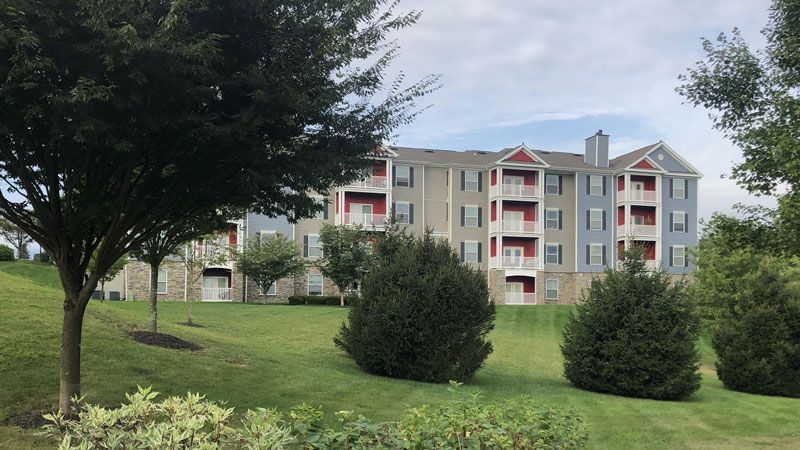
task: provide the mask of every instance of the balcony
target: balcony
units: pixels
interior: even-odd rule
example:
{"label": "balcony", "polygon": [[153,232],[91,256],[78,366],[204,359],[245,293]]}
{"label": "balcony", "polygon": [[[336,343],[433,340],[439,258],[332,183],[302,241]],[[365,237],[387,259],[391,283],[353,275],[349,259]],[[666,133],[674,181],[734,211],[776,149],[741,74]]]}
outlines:
{"label": "balcony", "polygon": [[531,270],[541,269],[540,261],[541,263],[540,257],[529,257],[508,256],[496,257],[491,258],[493,268],[516,269],[533,269]]}
{"label": "balcony", "polygon": [[528,185],[508,184],[504,183],[501,185],[496,185],[490,186],[490,196],[497,196],[500,194],[507,197],[520,198],[526,198],[531,197],[536,198],[541,197],[541,191],[540,186],[532,185]]}
{"label": "balcony", "polygon": [[214,263],[208,264],[208,268],[221,268],[232,269],[234,257],[231,246],[221,245],[215,242],[211,243],[207,242],[197,247],[197,256],[209,260],[213,259]]}
{"label": "balcony", "polygon": [[505,304],[529,304],[533,305],[536,304],[536,293],[516,293],[506,292],[505,297]]}
{"label": "balcony", "polygon": [[501,220],[499,221],[494,221],[490,222],[490,233],[500,232],[499,231],[511,233],[541,233],[541,223],[537,221],[511,220]]}
{"label": "balcony", "polygon": [[660,265],[658,260],[646,260],[645,262],[645,266],[648,270],[653,271],[654,271],[658,270]]}
{"label": "balcony", "polygon": [[231,288],[207,288],[203,287],[202,290],[202,301],[231,301]]}
{"label": "balcony", "polygon": [[617,228],[617,236],[625,236],[638,238],[643,237],[658,237],[658,227],[655,225],[644,225],[630,224],[628,225],[619,225]]}
{"label": "balcony", "polygon": [[348,225],[360,225],[366,227],[382,227],[386,225],[387,217],[385,214],[370,214],[348,213],[344,213],[344,223]]}
{"label": "balcony", "polygon": [[650,203],[658,203],[658,196],[656,191],[644,190],[623,190],[618,192],[618,200],[625,201],[630,201]]}
{"label": "balcony", "polygon": [[387,177],[383,176],[371,176],[364,179],[353,182],[347,185],[346,187],[362,188],[379,189],[386,189],[388,186]]}

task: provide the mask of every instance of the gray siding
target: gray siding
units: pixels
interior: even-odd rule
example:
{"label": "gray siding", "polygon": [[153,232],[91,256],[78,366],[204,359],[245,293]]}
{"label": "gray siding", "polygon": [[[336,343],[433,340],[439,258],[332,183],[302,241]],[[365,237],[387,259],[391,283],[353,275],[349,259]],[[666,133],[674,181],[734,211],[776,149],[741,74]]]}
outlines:
{"label": "gray siding", "polygon": [[[690,173],[690,170],[673,157],[666,151],[660,148],[657,148],[650,152],[649,155],[653,161],[654,161],[665,170],[669,172],[684,173]],[[659,155],[663,155],[663,159],[659,159]]]}
{"label": "gray siding", "polygon": [[[694,178],[686,178],[687,194],[686,199],[677,199],[671,198],[670,181],[673,177],[662,177],[662,190],[663,194],[662,201],[662,246],[661,259],[662,265],[669,273],[685,273],[694,270],[693,264],[689,263],[688,267],[671,267],[670,248],[676,245],[684,245],[688,248],[697,246],[698,232],[698,180]],[[687,212],[687,233],[673,233],[671,229],[670,214],[677,211]]]}
{"label": "gray siding", "polygon": [[262,230],[271,230],[282,233],[288,237],[293,239],[293,228],[285,216],[273,217],[269,217],[259,214],[249,213],[244,223],[245,227],[247,227],[246,232],[247,237],[250,238],[254,237]]}
{"label": "gray siding", "polygon": [[[605,196],[593,196],[587,194],[588,173],[577,173],[576,178],[576,203],[575,218],[577,226],[576,241],[577,250],[576,271],[581,272],[602,272],[605,266],[591,265],[587,264],[587,244],[605,244],[606,263],[612,266],[614,259],[614,244],[613,240],[614,230],[614,212],[612,176],[608,174],[603,176],[605,185]],[[591,209],[599,209],[605,212],[605,230],[593,231],[587,229],[587,212]]]}

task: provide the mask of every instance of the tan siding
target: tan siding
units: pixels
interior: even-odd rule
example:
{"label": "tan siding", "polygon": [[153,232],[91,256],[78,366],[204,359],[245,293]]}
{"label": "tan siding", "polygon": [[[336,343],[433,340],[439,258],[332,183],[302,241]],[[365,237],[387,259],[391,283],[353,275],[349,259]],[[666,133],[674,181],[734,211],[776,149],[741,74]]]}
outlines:
{"label": "tan siding", "polygon": [[[562,210],[563,226],[562,230],[544,230],[544,244],[551,243],[558,243],[562,245],[562,265],[554,265],[548,264],[543,267],[546,272],[575,272],[575,266],[575,179],[574,175],[562,174],[562,195],[545,195],[542,213],[542,223],[545,227],[546,208],[559,208]],[[543,251],[542,258],[545,256]]]}

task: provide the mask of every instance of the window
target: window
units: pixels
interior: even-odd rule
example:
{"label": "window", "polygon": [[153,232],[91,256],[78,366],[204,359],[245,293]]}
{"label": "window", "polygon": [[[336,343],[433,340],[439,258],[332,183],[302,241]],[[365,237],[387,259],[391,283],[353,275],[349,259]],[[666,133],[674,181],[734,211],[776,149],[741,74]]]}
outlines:
{"label": "window", "polygon": [[679,199],[686,199],[686,179],[672,179],[672,198]]}
{"label": "window", "polygon": [[464,241],[464,262],[469,262],[476,263],[480,261],[479,256],[479,247],[478,242],[474,241]]}
{"label": "window", "polygon": [[167,269],[159,269],[157,279],[157,294],[167,294]]}
{"label": "window", "polygon": [[545,212],[545,230],[558,230],[561,228],[560,219],[561,213],[559,209],[547,208]]}
{"label": "window", "polygon": [[271,286],[269,288],[265,295],[270,296],[276,296],[277,294],[277,282],[273,282]]}
{"label": "window", "polygon": [[410,204],[407,202],[395,202],[395,218],[397,223],[404,224],[410,224]]}
{"label": "window", "polygon": [[596,231],[602,231],[603,227],[603,210],[597,209],[589,209],[589,230]]}
{"label": "window", "polygon": [[316,203],[320,205],[322,209],[316,212],[314,218],[319,219],[327,219],[327,202],[325,198],[321,197],[315,197],[315,199]]}
{"label": "window", "polygon": [[672,232],[686,233],[686,212],[672,212]]}
{"label": "window", "polygon": [[686,267],[686,246],[672,246],[672,267]]}
{"label": "window", "polygon": [[321,274],[308,274],[308,295],[319,296],[323,295],[323,283],[324,279]]}
{"label": "window", "polygon": [[545,174],[545,193],[548,195],[561,195],[561,178],[559,175],[551,174]]}
{"label": "window", "polygon": [[589,253],[589,265],[603,265],[603,244],[590,244],[589,248],[590,252]]}
{"label": "window", "polygon": [[471,192],[480,192],[479,179],[479,172],[475,171],[464,171],[464,190]]}
{"label": "window", "polygon": [[545,247],[545,264],[560,264],[560,248],[561,248],[559,244],[554,244],[548,243]]}
{"label": "window", "polygon": [[479,207],[475,206],[464,206],[464,227],[479,227]]}
{"label": "window", "polygon": [[640,215],[633,215],[632,218],[632,223],[635,225],[644,225],[644,216]]}
{"label": "window", "polygon": [[321,243],[319,239],[319,235],[312,234],[307,236],[307,257],[322,257],[323,253]]}
{"label": "window", "polygon": [[589,191],[590,195],[595,196],[604,196],[603,190],[604,186],[604,177],[597,175],[589,175],[589,183],[590,187]]}
{"label": "window", "polygon": [[558,300],[558,280],[554,278],[547,278],[545,284],[545,299],[550,300]]}
{"label": "window", "polygon": [[411,170],[410,166],[405,166],[399,165],[395,167],[395,186],[400,187],[411,187]]}
{"label": "window", "polygon": [[260,243],[261,242],[262,243],[266,240],[274,236],[275,236],[276,232],[275,230],[261,230],[258,235]]}

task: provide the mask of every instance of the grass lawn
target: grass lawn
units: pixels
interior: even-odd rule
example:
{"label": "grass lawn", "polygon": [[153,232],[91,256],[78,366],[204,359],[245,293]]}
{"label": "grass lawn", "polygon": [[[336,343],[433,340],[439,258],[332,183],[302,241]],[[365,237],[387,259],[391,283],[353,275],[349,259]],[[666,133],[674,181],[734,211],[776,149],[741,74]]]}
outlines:
{"label": "grass lawn", "polygon": [[[175,324],[185,320],[185,304],[166,302],[159,305],[161,330],[205,347],[197,353],[151,348],[128,339],[126,331],[147,326],[146,302],[93,302],[88,308],[83,341],[83,392],[91,402],[114,404],[139,385],[152,385],[165,395],[197,391],[241,409],[263,406],[285,409],[303,402],[322,406],[330,418],[338,410],[351,409],[374,419],[394,419],[406,405],[435,404],[448,398],[445,386],[395,380],[363,374],[331,341],[347,311],[334,307],[294,306],[265,306],[241,304],[194,304],[194,317],[205,328],[188,328]],[[723,389],[713,372],[713,355],[706,340],[701,343],[704,361],[702,389],[687,402],[663,402],[634,399],[585,392],[572,387],[561,377],[560,330],[571,308],[562,306],[499,307],[496,328],[491,337],[495,351],[467,389],[480,389],[487,398],[500,399],[526,394],[543,404],[572,408],[582,414],[590,426],[590,448],[800,448],[800,400],[742,394]],[[57,402],[61,298],[53,267],[8,262],[0,265],[0,419],[24,411],[52,408]],[[31,432],[0,425],[0,448],[37,448],[47,445]]]}

